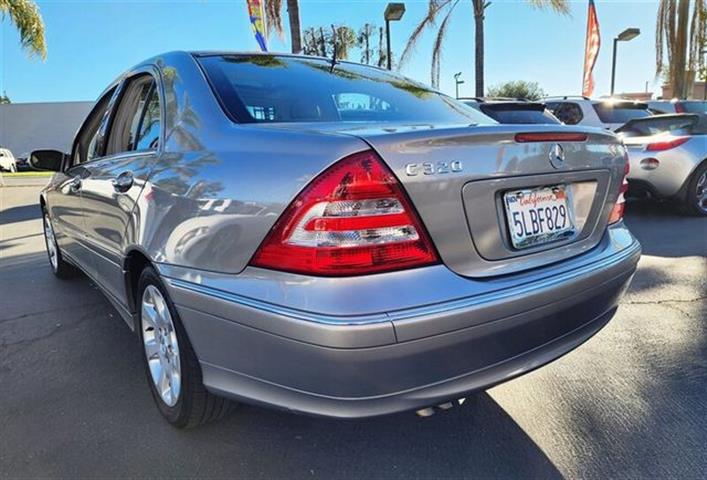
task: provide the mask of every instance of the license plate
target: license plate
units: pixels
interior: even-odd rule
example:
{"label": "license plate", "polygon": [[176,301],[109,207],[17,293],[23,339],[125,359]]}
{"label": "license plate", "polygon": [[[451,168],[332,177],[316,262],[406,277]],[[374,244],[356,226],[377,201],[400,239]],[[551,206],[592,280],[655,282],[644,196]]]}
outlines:
{"label": "license plate", "polygon": [[572,212],[569,206],[568,197],[565,184],[545,187],[512,191],[504,193],[504,202],[507,215],[507,220],[513,247],[520,249],[539,245],[572,236],[575,230]]}

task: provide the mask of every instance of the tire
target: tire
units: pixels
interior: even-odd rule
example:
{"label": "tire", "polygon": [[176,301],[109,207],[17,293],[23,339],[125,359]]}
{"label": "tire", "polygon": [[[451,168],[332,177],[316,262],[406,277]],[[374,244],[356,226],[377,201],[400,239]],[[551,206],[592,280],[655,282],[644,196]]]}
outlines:
{"label": "tire", "polygon": [[50,266],[54,275],[59,278],[64,279],[75,277],[78,272],[76,268],[65,260],[58,245],[52,223],[46,209],[42,208],[45,244],[47,251]]}
{"label": "tire", "polygon": [[203,384],[200,365],[175,307],[155,270],[149,266],[143,270],[138,283],[137,298],[138,321],[137,325],[147,381],[154,400],[161,414],[173,426],[179,428],[192,428],[224,417],[231,412],[235,404],[228,400],[214,395],[207,391]]}
{"label": "tire", "polygon": [[685,198],[684,210],[690,215],[697,216],[707,216],[707,162],[703,162],[693,173],[687,185],[687,190]]}

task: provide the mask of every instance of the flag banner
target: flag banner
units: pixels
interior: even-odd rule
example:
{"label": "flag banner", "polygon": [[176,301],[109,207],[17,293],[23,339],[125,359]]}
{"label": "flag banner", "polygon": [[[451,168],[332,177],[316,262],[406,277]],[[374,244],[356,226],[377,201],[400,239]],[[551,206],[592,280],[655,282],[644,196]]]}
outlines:
{"label": "flag banner", "polygon": [[246,0],[247,2],[248,11],[251,24],[255,38],[262,52],[267,52],[265,21],[264,6],[264,0]]}
{"label": "flag banner", "polygon": [[599,52],[601,44],[600,31],[594,0],[589,0],[587,25],[585,51],[582,95],[586,97],[591,97],[594,92],[594,84],[593,71]]}

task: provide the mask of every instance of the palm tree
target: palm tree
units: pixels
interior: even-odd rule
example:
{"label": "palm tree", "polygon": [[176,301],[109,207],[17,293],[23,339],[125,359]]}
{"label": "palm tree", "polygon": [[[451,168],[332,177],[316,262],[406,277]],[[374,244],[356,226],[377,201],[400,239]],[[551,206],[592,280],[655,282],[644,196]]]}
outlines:
{"label": "palm tree", "polygon": [[[460,4],[461,0],[429,0],[428,11],[412,33],[400,59],[399,66],[403,65],[409,58],[412,53],[417,42],[426,29],[434,26],[438,17],[443,16],[434,42],[431,69],[431,82],[433,87],[437,88],[439,84],[440,69],[442,49],[450,19],[457,6]],[[492,2],[485,0],[470,0],[474,17],[475,29],[475,70],[476,96],[484,96],[484,23],[486,10]],[[569,14],[569,0],[527,0],[530,5],[535,8],[549,8],[558,13],[565,15]]]}
{"label": "palm tree", "polygon": [[[656,73],[665,75],[669,85],[672,86],[673,96],[680,98],[686,98],[690,93],[688,87],[694,79],[695,73],[704,66],[703,56],[701,52],[707,36],[707,7],[704,0],[660,0],[657,16],[655,41],[656,45]],[[667,64],[664,62],[667,55]]]}
{"label": "palm tree", "polygon": [[[287,0],[287,8],[290,31],[292,53],[300,53],[302,49],[301,29],[298,0]],[[282,19],[282,0],[265,0],[265,10],[266,14],[268,35],[273,31],[277,32],[279,36],[283,34]]]}
{"label": "palm tree", "polygon": [[30,0],[0,0],[0,15],[3,19],[7,16],[10,20],[19,30],[21,43],[23,47],[32,55],[38,55],[42,60],[46,58],[45,30],[43,21],[38,8],[34,1]]}

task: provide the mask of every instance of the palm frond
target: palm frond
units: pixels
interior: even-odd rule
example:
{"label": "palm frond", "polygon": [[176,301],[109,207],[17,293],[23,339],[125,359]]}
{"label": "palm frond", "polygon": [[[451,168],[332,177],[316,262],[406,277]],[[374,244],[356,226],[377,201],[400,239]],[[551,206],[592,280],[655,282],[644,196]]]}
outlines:
{"label": "palm frond", "polygon": [[265,0],[265,9],[267,36],[274,32],[279,36],[282,36],[284,31],[282,21],[282,0]]}
{"label": "palm frond", "polygon": [[36,55],[43,59],[46,59],[45,27],[39,9],[33,0],[0,0],[0,18],[4,19],[7,15],[11,22],[19,29],[21,45],[32,55]]}
{"label": "palm frond", "polygon": [[570,14],[569,0],[527,0],[533,8],[544,9],[548,8],[559,14],[568,15]]}
{"label": "palm frond", "polygon": [[693,9],[689,34],[689,48],[687,64],[688,70],[695,72],[703,63],[703,56],[701,52],[703,48],[707,47],[705,43],[705,30],[707,30],[707,7],[704,0],[695,0]]}
{"label": "palm frond", "polygon": [[440,25],[433,47],[432,57],[431,80],[432,88],[439,88],[440,69],[443,43],[445,39],[449,21],[455,9],[459,2],[459,0],[455,0],[454,2],[448,10]]}
{"label": "palm frond", "polygon": [[402,67],[409,59],[414,50],[419,39],[420,39],[426,28],[434,24],[441,9],[450,4],[452,0],[430,0],[427,14],[423,18],[418,24],[410,36],[398,63],[398,69]]}
{"label": "palm frond", "polygon": [[656,20],[655,35],[655,45],[656,55],[655,59],[656,65],[656,76],[660,75],[663,71],[664,67],[664,35],[666,19],[666,14],[667,2],[663,0],[659,2]]}

